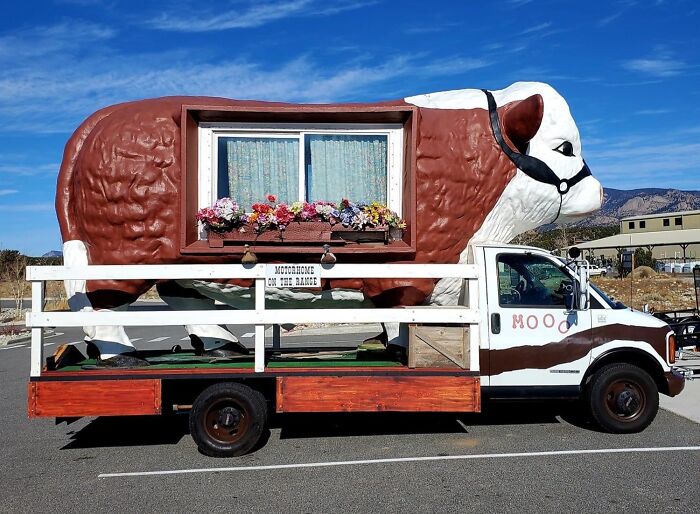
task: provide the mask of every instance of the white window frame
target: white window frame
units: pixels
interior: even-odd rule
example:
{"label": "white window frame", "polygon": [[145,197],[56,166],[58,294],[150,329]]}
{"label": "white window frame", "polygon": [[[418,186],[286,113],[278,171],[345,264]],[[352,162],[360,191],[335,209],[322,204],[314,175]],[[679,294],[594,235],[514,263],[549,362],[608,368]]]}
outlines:
{"label": "white window frame", "polygon": [[[338,134],[347,135],[386,135],[388,144],[387,167],[388,171],[387,184],[387,207],[400,214],[402,209],[404,142],[402,124],[289,124],[245,123],[211,123],[201,122],[198,128],[199,143],[198,152],[198,208],[211,206],[217,199],[218,183],[218,137],[250,137],[299,138],[299,200],[303,202],[306,188],[304,165],[304,135]],[[206,233],[200,230],[200,239],[206,239]]]}

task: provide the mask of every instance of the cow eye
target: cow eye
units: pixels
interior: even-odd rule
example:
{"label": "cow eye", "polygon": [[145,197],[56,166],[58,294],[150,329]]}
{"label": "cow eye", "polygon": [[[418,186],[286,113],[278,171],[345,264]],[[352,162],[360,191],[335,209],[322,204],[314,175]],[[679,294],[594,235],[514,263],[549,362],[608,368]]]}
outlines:
{"label": "cow eye", "polygon": [[556,148],[555,149],[555,150],[568,157],[574,156],[572,143],[568,141],[565,141]]}

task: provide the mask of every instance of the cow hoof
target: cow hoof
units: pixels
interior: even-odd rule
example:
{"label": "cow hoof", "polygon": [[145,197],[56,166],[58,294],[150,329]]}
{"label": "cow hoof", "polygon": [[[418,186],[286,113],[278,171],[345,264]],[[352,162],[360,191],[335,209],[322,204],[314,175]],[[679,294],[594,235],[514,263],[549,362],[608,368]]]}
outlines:
{"label": "cow hoof", "polygon": [[238,357],[244,355],[248,355],[249,353],[248,349],[239,343],[229,342],[223,346],[209,350],[203,350],[196,354],[205,357],[223,358],[234,357]]}
{"label": "cow hoof", "polygon": [[148,366],[149,364],[147,361],[132,354],[120,354],[106,359],[98,358],[97,361],[97,366],[104,368],[130,368]]}

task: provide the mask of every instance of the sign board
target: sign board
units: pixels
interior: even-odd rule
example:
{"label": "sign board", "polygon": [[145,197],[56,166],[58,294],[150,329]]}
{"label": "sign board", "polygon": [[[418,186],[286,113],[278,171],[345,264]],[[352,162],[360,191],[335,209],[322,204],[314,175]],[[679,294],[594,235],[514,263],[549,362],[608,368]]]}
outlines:
{"label": "sign board", "polygon": [[273,264],[266,266],[265,287],[288,288],[321,288],[321,268],[320,264]]}
{"label": "sign board", "polygon": [[631,272],[634,266],[633,259],[633,252],[623,252],[621,256],[622,260],[622,267],[623,273],[627,273]]}

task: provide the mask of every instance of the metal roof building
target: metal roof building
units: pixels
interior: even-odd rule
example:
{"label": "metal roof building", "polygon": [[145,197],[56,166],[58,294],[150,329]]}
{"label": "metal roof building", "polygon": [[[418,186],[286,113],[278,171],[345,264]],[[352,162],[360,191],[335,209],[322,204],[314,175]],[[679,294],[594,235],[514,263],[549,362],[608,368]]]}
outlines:
{"label": "metal roof building", "polygon": [[[639,247],[651,250],[661,247],[679,247],[682,251],[684,261],[688,257],[687,252],[688,247],[692,245],[700,244],[700,229],[685,229],[683,230],[667,230],[648,232],[642,232],[624,233],[578,244],[576,246],[582,250],[587,250],[589,254],[596,250],[615,250],[616,254],[618,250],[639,248]],[[655,258],[671,258],[664,255],[654,255]],[[597,254],[609,254],[612,252],[594,252]]]}

